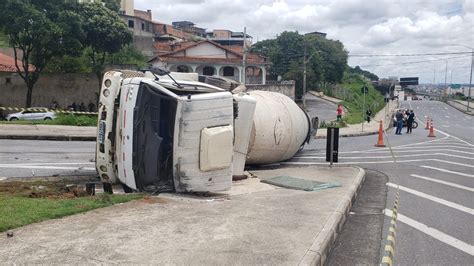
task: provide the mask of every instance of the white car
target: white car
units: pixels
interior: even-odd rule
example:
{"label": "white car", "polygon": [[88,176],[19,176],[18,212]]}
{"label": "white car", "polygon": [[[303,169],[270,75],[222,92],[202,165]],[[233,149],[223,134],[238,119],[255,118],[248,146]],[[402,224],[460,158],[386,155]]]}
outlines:
{"label": "white car", "polygon": [[26,110],[19,112],[10,114],[6,116],[6,120],[11,121],[20,120],[18,119],[29,120],[51,120],[55,118],[55,113],[49,111],[48,112],[46,108],[34,107],[35,108],[31,108],[31,110]]}

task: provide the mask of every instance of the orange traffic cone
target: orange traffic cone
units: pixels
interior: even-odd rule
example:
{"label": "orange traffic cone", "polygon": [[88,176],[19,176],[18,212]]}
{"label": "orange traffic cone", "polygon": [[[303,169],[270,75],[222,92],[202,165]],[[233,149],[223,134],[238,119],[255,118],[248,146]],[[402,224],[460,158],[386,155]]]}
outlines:
{"label": "orange traffic cone", "polygon": [[431,119],[430,130],[429,128],[429,133],[428,137],[436,137],[434,133],[433,121]]}
{"label": "orange traffic cone", "polygon": [[425,130],[426,128],[427,130],[430,128],[430,124],[429,121],[430,123],[430,118],[428,117],[427,117]]}
{"label": "orange traffic cone", "polygon": [[376,145],[374,146],[379,147],[385,147],[386,145],[384,144],[383,133],[383,121],[381,120],[380,122],[378,136],[378,141]]}

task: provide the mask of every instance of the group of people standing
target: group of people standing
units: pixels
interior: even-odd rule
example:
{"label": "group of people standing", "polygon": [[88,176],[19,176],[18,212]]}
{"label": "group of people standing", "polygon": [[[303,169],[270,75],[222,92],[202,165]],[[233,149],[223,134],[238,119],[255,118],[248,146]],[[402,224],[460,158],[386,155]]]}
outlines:
{"label": "group of people standing", "polygon": [[411,135],[413,127],[413,124],[415,117],[414,111],[412,110],[404,109],[406,110],[398,110],[396,114],[395,113],[396,126],[396,130],[395,134],[399,135],[403,135],[401,133],[405,120],[407,129],[406,133]]}

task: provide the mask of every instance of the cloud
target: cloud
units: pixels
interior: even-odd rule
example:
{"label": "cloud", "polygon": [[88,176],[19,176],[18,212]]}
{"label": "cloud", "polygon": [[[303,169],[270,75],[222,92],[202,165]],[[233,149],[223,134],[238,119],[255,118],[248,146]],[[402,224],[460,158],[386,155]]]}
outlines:
{"label": "cloud", "polygon": [[[474,0],[447,0],[437,1],[415,0],[370,0],[346,0],[342,1],[322,0],[289,0],[285,1],[259,0],[242,0],[234,1],[212,0],[167,0],[155,1],[135,0],[135,8],[144,10],[152,9],[154,20],[167,23],[180,20],[192,21],[199,27],[209,29],[228,29],[234,31],[242,31],[245,26],[248,33],[254,37],[254,41],[272,38],[285,30],[296,31],[303,33],[315,31],[327,32],[328,38],[340,40],[351,54],[372,54],[376,53],[387,54],[454,52],[469,51],[464,47],[450,45],[459,44],[474,47]],[[436,71],[436,80],[444,82],[445,70],[445,59],[448,60],[448,76],[453,69],[453,82],[469,82],[469,73],[470,59],[468,55],[462,58],[448,59],[454,56],[443,56],[439,59],[432,57],[407,58],[403,57],[381,58],[349,58],[349,64],[362,66],[382,77],[407,75],[420,77],[421,82],[431,82]],[[440,60],[424,63],[410,63],[424,60]]]}

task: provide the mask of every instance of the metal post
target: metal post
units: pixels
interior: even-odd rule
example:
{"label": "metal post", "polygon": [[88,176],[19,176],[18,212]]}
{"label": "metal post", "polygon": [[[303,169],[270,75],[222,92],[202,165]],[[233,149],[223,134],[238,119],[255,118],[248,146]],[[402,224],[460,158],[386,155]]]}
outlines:
{"label": "metal post", "polygon": [[242,79],[244,86],[246,83],[246,57],[247,53],[246,44],[246,27],[244,27],[244,33],[243,50],[243,60],[242,65],[243,63]]}
{"label": "metal post", "polygon": [[331,131],[330,138],[330,167],[332,168],[333,163],[334,147],[334,128],[329,129],[331,130],[330,133]]}
{"label": "metal post", "polygon": [[364,93],[363,102],[363,116],[362,129],[361,131],[363,132],[364,125],[365,119],[365,99],[366,95],[365,90],[365,85],[363,88],[363,95]]}
{"label": "metal post", "polygon": [[304,50],[303,73],[303,96],[302,94],[303,102],[303,108],[306,109],[306,74],[307,74],[306,67],[307,62],[306,58],[307,54],[306,42],[304,40]]}
{"label": "metal post", "polygon": [[467,107],[467,111],[469,112],[471,96],[472,79],[473,68],[474,58],[474,49],[472,49],[471,56],[471,67],[470,78],[469,85],[468,96]]}

